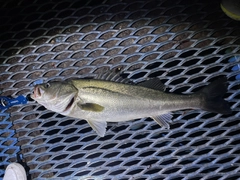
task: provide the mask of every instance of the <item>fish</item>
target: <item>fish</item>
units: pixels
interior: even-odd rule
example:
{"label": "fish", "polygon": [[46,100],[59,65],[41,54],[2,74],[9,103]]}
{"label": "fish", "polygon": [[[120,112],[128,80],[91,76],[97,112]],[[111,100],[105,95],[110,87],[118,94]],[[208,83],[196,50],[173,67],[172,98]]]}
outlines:
{"label": "fish", "polygon": [[165,92],[166,88],[159,78],[151,78],[139,83],[134,83],[130,80],[126,78],[125,79],[112,74],[108,75],[104,74],[94,79],[76,79],[60,81],[52,81],[40,84],[34,86],[34,90],[30,97],[45,107],[45,108],[63,115],[87,121],[92,128],[100,137],[104,137],[106,132],[107,122],[119,122],[133,120],[142,118],[151,117],[158,124],[164,128],[170,129],[169,123],[172,118],[172,112],[181,110],[192,109],[198,109],[215,113],[224,114],[231,114],[232,111],[228,102],[224,99],[224,95],[227,91],[228,85],[226,77],[220,78],[212,82],[208,85],[195,93],[189,94],[178,94]]}

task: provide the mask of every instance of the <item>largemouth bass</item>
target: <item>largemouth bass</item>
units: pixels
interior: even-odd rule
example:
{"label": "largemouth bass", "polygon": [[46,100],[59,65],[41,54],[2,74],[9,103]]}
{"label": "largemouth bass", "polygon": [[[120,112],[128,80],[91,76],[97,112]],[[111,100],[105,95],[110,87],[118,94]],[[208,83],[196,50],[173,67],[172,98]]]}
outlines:
{"label": "largemouth bass", "polygon": [[168,122],[172,117],[170,113],[173,111],[188,109],[199,109],[222,114],[231,114],[229,103],[222,98],[227,91],[227,82],[226,78],[220,78],[198,92],[187,95],[179,95],[164,92],[164,86],[159,79],[155,78],[137,84],[131,84],[124,82],[114,82],[109,80],[95,79],[79,79],[57,82],[52,82],[40,84],[35,86],[31,98],[35,100],[46,108],[60,114],[74,118],[85,119],[97,134],[102,137],[105,135],[106,131],[107,122],[117,122],[130,120],[147,117],[150,117],[163,127],[168,129],[170,128]]}

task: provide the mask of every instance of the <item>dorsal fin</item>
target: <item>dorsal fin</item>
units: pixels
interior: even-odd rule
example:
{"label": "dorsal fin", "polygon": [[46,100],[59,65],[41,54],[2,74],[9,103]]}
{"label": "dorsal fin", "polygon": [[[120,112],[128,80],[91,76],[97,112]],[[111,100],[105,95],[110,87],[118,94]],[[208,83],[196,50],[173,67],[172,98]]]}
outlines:
{"label": "dorsal fin", "polygon": [[102,73],[98,75],[97,75],[95,79],[102,80],[110,81],[114,82],[118,82],[128,84],[133,84],[131,80],[127,78],[125,78],[121,75],[123,75],[123,71],[122,73],[121,69],[117,69],[115,70],[110,70],[106,72]]}
{"label": "dorsal fin", "polygon": [[156,90],[166,91],[164,90],[166,90],[166,86],[157,78],[153,78],[139,83],[137,85],[149,88]]}

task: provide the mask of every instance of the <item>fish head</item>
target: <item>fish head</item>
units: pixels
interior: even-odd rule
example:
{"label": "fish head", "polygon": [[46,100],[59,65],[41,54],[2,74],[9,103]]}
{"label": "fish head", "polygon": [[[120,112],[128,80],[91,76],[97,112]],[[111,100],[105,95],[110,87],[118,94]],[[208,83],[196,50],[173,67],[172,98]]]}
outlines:
{"label": "fish head", "polygon": [[77,88],[75,86],[68,82],[49,82],[47,83],[39,84],[34,87],[33,95],[32,93],[30,97],[46,108],[55,112],[57,112],[62,114],[66,114],[73,104],[77,96],[78,92]]}

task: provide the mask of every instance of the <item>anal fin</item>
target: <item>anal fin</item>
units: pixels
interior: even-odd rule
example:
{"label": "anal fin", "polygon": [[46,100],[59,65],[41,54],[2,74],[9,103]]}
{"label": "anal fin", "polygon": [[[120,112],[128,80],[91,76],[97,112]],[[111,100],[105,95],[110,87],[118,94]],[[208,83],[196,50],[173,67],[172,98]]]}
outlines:
{"label": "anal fin", "polygon": [[172,119],[172,115],[170,114],[162,114],[158,116],[156,116],[150,117],[153,119],[162,127],[166,129],[170,129],[169,123],[168,122]]}
{"label": "anal fin", "polygon": [[87,120],[88,124],[91,126],[94,131],[96,131],[96,132],[100,137],[104,137],[104,136],[106,132],[107,122],[105,121],[101,121]]}

